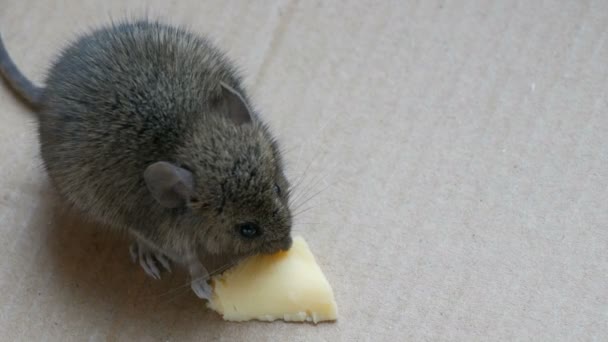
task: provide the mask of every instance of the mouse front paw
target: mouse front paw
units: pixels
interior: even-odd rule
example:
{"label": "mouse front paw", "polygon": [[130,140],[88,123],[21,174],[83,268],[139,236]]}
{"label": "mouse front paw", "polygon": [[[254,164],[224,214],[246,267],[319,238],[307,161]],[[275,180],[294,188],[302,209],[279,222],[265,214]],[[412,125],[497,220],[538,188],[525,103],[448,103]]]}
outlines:
{"label": "mouse front paw", "polygon": [[202,299],[211,300],[212,294],[213,291],[211,286],[207,283],[206,279],[200,278],[196,279],[191,280],[191,287],[196,296]]}
{"label": "mouse front paw", "polygon": [[171,273],[170,260],[163,254],[148,247],[139,241],[132,243],[129,249],[132,261],[139,264],[145,272],[146,274],[155,279],[160,279],[161,270],[163,269]]}

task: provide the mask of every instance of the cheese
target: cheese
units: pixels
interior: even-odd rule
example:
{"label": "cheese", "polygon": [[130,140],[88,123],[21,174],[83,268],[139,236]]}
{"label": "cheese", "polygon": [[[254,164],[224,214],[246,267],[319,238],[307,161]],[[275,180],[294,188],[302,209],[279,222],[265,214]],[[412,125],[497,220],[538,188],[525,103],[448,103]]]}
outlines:
{"label": "cheese", "polygon": [[305,240],[301,237],[294,237],[292,248],[288,251],[270,255],[260,255],[249,258],[223,274],[212,278],[212,285],[214,289],[213,297],[208,306],[222,315],[225,320],[234,321],[245,321],[255,319],[265,321],[272,321],[280,319],[287,321],[309,321],[316,322],[337,320],[337,308],[332,289],[318,265]]}

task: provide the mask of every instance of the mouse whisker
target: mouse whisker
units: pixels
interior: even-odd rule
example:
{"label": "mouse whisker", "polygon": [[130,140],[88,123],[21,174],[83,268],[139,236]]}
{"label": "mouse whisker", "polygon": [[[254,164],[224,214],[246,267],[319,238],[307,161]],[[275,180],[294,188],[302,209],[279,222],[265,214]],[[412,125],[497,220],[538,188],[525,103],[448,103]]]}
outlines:
{"label": "mouse whisker", "polygon": [[304,171],[299,175],[296,181],[293,186],[289,189],[290,195],[293,193],[297,196],[295,193],[295,191],[299,191],[298,190],[308,174],[307,173],[307,172],[312,164],[314,157],[306,167]]}
{"label": "mouse whisker", "polygon": [[[321,182],[325,182],[328,176],[322,176],[328,172],[326,172],[328,168],[322,171],[314,178],[307,184],[303,191],[299,191],[298,187],[293,188],[299,192],[291,199],[292,203],[296,203],[304,197],[305,199]],[[334,182],[331,186],[339,184],[339,182]],[[332,170],[333,169],[337,164],[332,166]],[[317,195],[315,194],[313,197]]]}
{"label": "mouse whisker", "polygon": [[328,189],[334,185],[332,184],[330,184],[317,191],[303,200],[303,202],[299,203],[292,208],[293,212],[297,210],[314,198],[323,193]]}
{"label": "mouse whisker", "polygon": [[[292,187],[294,189],[299,189],[302,184],[306,179],[308,175],[308,171],[309,171],[313,163],[317,161],[320,155],[319,153],[315,153],[313,158],[309,161],[304,170],[298,177],[298,178]],[[301,155],[303,144],[302,144],[300,148],[300,155]],[[319,176],[323,174],[325,172],[319,172]],[[314,177],[309,184],[315,181]],[[299,159],[298,157],[298,161],[299,163]]]}
{"label": "mouse whisker", "polygon": [[282,146],[280,146],[279,149],[281,155],[286,155],[291,153],[296,150],[297,146],[293,145],[288,147]]}
{"label": "mouse whisker", "polygon": [[295,218],[309,211],[318,207],[320,206],[309,206],[311,207],[307,207],[294,214],[293,215],[294,219]]}
{"label": "mouse whisker", "polygon": [[303,172],[297,182],[293,186],[293,190],[294,188],[296,192],[300,190],[303,185],[305,190],[307,187],[314,183],[318,180],[318,177],[321,177],[323,173],[318,173],[309,178],[310,174],[308,171],[310,170],[311,164],[309,164],[305,170]]}

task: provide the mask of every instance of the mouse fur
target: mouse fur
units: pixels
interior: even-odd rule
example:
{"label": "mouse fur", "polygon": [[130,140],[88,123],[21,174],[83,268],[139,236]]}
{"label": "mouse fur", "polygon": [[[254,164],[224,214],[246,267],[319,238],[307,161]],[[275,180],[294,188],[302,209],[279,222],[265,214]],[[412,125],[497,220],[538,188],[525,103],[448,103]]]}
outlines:
{"label": "mouse fur", "polygon": [[278,143],[252,106],[234,65],[205,38],[183,29],[152,21],[141,20],[113,24],[83,35],[61,52],[49,71],[43,88],[32,84],[16,69],[0,40],[0,70],[13,87],[38,113],[41,156],[52,183],[63,198],[90,218],[134,237],[133,256],[151,276],[157,277],[167,258],[187,266],[193,278],[193,289],[199,296],[209,298],[209,285],[194,280],[204,278],[208,273],[198,256],[206,253],[231,255],[235,258],[261,253],[272,253],[290,248],[292,219],[289,204],[289,188]]}

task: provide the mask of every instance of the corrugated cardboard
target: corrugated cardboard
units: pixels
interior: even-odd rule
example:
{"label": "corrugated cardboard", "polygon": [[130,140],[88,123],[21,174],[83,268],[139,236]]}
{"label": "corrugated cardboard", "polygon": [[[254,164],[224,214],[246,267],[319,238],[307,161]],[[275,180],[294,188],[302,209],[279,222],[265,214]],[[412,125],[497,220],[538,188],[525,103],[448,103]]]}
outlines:
{"label": "corrugated cardboard", "polygon": [[61,47],[82,31],[117,19],[148,14],[211,36],[242,66],[251,95],[285,147],[290,177],[295,183],[304,172],[298,203],[304,203],[294,230],[305,236],[335,291],[341,317],[337,323],[317,326],[279,323],[227,323],[208,310],[189,290],[185,274],[178,272],[157,282],[146,277],[139,267],[129,262],[128,242],[63,210],[40,165],[34,117],[3,85],[0,89],[0,261],[0,339],[8,341],[106,341],[203,340],[244,341],[601,340],[608,334],[608,184],[607,43],[608,2],[604,1],[211,1],[4,1],[0,6],[0,29],[7,47],[25,73],[38,82]]}

